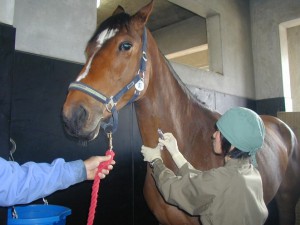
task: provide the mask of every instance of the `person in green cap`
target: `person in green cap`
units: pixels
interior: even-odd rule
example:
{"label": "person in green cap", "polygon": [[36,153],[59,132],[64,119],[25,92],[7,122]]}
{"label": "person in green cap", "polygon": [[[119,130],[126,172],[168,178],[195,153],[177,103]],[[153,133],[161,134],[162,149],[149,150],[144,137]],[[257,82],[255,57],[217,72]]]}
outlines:
{"label": "person in green cap", "polygon": [[[153,170],[153,175],[158,189],[165,200],[167,202],[178,207],[191,215],[199,216],[203,225],[262,225],[266,220],[268,215],[268,211],[264,202],[263,195],[262,180],[259,172],[256,168],[256,153],[263,145],[265,133],[265,128],[262,120],[255,112],[247,108],[237,107],[229,110],[216,122],[216,130],[212,136],[213,151],[217,154],[225,154],[225,166],[205,171],[196,170],[184,157],[179,151],[175,137],[170,133],[164,133],[163,139],[159,138],[159,142],[156,148],[150,148],[142,145],[142,153],[145,161],[149,162]],[[164,165],[161,156],[161,146],[165,146],[170,153],[179,170],[179,175],[176,176],[173,172]]]}

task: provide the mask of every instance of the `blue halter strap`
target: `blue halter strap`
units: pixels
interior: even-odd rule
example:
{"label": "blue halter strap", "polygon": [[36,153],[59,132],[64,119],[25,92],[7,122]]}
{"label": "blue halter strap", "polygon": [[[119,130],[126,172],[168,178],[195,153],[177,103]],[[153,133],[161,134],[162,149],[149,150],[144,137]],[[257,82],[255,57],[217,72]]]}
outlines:
{"label": "blue halter strap", "polygon": [[130,104],[134,102],[144,88],[144,74],[146,70],[147,54],[146,56],[147,44],[147,32],[145,27],[143,32],[142,41],[142,56],[140,62],[140,67],[135,77],[124,87],[115,95],[110,97],[107,97],[100,92],[96,90],[90,86],[81,82],[77,81],[70,84],[68,90],[77,90],[82,92],[92,97],[98,101],[104,104],[108,112],[113,113],[108,122],[101,122],[101,126],[106,133],[112,132],[113,134],[117,130],[118,122],[118,113],[116,107],[117,103],[123,95],[133,87],[135,87],[135,91],[133,95],[126,105]]}

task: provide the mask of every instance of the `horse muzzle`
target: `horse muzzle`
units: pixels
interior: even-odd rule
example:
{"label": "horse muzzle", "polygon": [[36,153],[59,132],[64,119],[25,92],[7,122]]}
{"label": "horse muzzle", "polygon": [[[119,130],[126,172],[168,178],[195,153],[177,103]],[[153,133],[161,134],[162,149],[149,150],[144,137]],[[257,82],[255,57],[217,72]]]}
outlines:
{"label": "horse muzzle", "polygon": [[80,105],[79,106],[69,107],[64,106],[63,110],[62,117],[64,128],[67,134],[71,136],[85,141],[89,141],[95,139],[97,136],[99,132],[101,119],[96,119],[98,118],[91,119],[91,116],[89,112],[84,106]]}

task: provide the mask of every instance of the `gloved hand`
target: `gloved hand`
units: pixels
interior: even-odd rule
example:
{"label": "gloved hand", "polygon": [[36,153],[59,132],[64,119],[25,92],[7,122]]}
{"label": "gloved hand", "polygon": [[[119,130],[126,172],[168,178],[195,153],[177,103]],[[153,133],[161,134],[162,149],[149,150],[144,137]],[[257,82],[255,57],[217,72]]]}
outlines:
{"label": "gloved hand", "polygon": [[[159,139],[159,144],[163,144],[167,149],[171,155],[174,161],[178,168],[181,168],[187,161],[181,153],[178,148],[177,141],[175,137],[174,137],[172,133],[166,133],[162,136],[164,136],[164,140],[160,138]],[[191,164],[189,162],[190,168],[193,168]]]}
{"label": "gloved hand", "polygon": [[143,145],[141,148],[141,153],[142,153],[144,157],[144,161],[151,162],[155,159],[160,158],[158,159],[162,159],[161,156],[161,152],[160,147],[161,149],[161,144],[159,144],[154,148],[147,147]]}
{"label": "gloved hand", "polygon": [[171,156],[177,155],[175,154],[180,153],[178,147],[176,138],[174,137],[172,133],[165,133],[164,135],[163,133],[164,139],[164,140],[160,138],[159,139],[159,143],[163,144],[167,149],[170,152]]}

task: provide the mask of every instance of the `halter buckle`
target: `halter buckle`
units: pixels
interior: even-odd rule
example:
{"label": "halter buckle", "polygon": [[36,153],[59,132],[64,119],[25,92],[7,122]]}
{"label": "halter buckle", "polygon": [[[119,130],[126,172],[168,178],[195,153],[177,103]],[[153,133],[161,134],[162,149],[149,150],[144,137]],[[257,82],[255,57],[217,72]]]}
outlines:
{"label": "halter buckle", "polygon": [[142,57],[145,62],[147,62],[147,55],[145,51],[142,52]]}
{"label": "halter buckle", "polygon": [[111,96],[109,101],[105,106],[107,111],[110,113],[112,112],[113,106],[114,108],[116,104],[113,99],[113,95],[112,98]]}
{"label": "halter buckle", "polygon": [[141,78],[144,78],[145,76],[145,71],[144,71],[141,69],[139,69],[137,73],[138,76],[139,74]]}

